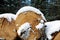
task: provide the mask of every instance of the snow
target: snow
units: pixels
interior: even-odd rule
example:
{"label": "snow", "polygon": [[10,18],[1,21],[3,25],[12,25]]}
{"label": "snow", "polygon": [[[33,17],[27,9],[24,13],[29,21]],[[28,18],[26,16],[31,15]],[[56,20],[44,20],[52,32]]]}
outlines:
{"label": "snow", "polygon": [[5,18],[10,22],[11,22],[13,18],[14,21],[16,17],[17,16],[11,13],[3,13],[5,14],[0,14],[0,18]]}
{"label": "snow", "polygon": [[60,21],[58,20],[54,21],[48,22],[45,23],[46,27],[47,25],[46,30],[46,34],[48,39],[51,40],[52,38],[51,34],[57,32],[55,31],[59,31],[60,29]]}
{"label": "snow", "polygon": [[43,25],[44,21],[45,20],[40,20],[40,24],[41,22]]}
{"label": "snow", "polygon": [[23,12],[30,11],[36,12],[36,13],[40,15],[40,13],[42,17],[46,22],[46,20],[42,12],[38,9],[31,6],[24,6],[26,7],[22,7],[21,10],[20,8],[16,14],[16,17]]}
{"label": "snow", "polygon": [[31,28],[27,29],[25,33],[21,36],[21,38],[26,39],[29,37]]}
{"label": "snow", "polygon": [[[30,23],[26,22],[27,23],[22,24],[17,31],[18,35],[22,38],[26,39],[29,35],[31,28],[29,27],[31,27]],[[21,36],[20,36],[22,32],[24,32],[25,30],[25,33]]]}
{"label": "snow", "polygon": [[[54,21],[46,22],[45,25],[47,26],[45,32],[47,36],[48,39],[51,40],[52,39],[52,35],[50,34],[57,32],[55,31],[59,31],[60,29],[60,20],[56,20]],[[35,25],[36,28],[40,30],[40,29],[44,27],[44,24],[43,23],[39,23],[36,27]],[[42,22],[43,22],[43,21],[42,20]]]}
{"label": "snow", "polygon": [[36,27],[36,29],[40,29],[39,30],[44,27],[44,20],[40,20],[40,23],[34,27]]}
{"label": "snow", "polygon": [[0,36],[0,40],[5,40],[5,38],[1,38]]}
{"label": "snow", "polygon": [[44,24],[39,23],[36,27],[35,25],[36,28],[40,30],[42,27],[43,29]]}

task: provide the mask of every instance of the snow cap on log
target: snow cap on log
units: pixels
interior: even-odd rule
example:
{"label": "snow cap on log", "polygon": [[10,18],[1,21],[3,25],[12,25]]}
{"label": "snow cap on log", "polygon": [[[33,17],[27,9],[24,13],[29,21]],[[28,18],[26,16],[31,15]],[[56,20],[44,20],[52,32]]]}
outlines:
{"label": "snow cap on log", "polygon": [[46,21],[46,20],[42,12],[38,9],[34,7],[30,6],[24,6],[26,7],[22,7],[21,10],[20,8],[16,14],[16,17],[23,12],[30,11],[32,11],[36,13],[37,14],[41,15],[44,20]]}
{"label": "snow cap on log", "polygon": [[5,14],[0,14],[0,18],[5,18],[10,22],[13,20],[11,19],[15,20],[16,16],[15,14],[9,13],[3,13]]}

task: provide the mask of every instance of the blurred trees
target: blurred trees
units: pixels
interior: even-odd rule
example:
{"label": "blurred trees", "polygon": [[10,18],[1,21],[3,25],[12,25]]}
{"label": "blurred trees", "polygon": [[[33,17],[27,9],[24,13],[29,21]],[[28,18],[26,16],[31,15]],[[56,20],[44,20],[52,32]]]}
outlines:
{"label": "blurred trees", "polygon": [[10,13],[8,12],[12,13],[16,13],[18,10],[19,9],[24,6],[29,5],[29,6],[33,6],[39,9],[43,12],[45,16],[48,21],[51,20],[60,19],[60,0],[0,0],[0,13],[6,13],[6,12]]}
{"label": "blurred trees", "polygon": [[20,0],[19,1],[17,0],[1,0],[3,1],[0,0],[0,13],[6,13],[6,12],[10,13],[8,12],[12,13],[16,13],[16,12],[20,7]]}
{"label": "blurred trees", "polygon": [[54,20],[58,20],[59,19],[60,21],[60,0],[37,0],[39,1],[36,0],[34,4],[35,4],[35,7],[39,8],[45,15],[46,19],[49,21]]}

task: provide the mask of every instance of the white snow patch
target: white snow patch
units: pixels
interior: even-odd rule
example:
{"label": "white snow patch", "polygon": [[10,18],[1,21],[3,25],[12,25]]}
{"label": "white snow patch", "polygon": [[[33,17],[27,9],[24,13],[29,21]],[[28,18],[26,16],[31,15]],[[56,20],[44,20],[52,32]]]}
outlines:
{"label": "white snow patch", "polygon": [[44,21],[45,20],[40,20],[40,24],[41,22],[43,25]]}
{"label": "white snow patch", "polygon": [[[26,22],[27,23],[22,24],[17,31],[18,34],[21,38],[26,39],[29,35],[30,31],[31,27],[30,29],[31,26],[30,23]],[[21,36],[20,36],[22,32],[24,32],[25,30],[25,33]]]}
{"label": "white snow patch", "polygon": [[5,18],[6,18],[10,23],[13,18],[14,21],[16,17],[17,16],[11,13],[3,13],[5,14],[0,14],[0,18],[4,17]]}
{"label": "white snow patch", "polygon": [[36,12],[36,13],[40,15],[40,13],[42,17],[46,22],[46,20],[42,12],[38,9],[31,6],[24,6],[26,7],[22,7],[21,10],[20,8],[16,14],[16,17],[23,12],[30,11]]}
{"label": "white snow patch", "polygon": [[35,25],[36,28],[40,30],[42,27],[43,29],[44,24],[39,23],[36,27]]}
{"label": "white snow patch", "polygon": [[40,30],[41,29],[44,27],[44,20],[40,20],[40,23],[36,26],[35,27]]}
{"label": "white snow patch", "polygon": [[26,39],[29,37],[31,28],[27,29],[25,33],[21,36],[21,38]]}
{"label": "white snow patch", "polygon": [[51,34],[57,32],[55,31],[59,31],[60,29],[60,21],[58,20],[54,21],[48,22],[45,23],[46,27],[47,25],[46,30],[46,34],[48,39],[51,40],[52,38]]}

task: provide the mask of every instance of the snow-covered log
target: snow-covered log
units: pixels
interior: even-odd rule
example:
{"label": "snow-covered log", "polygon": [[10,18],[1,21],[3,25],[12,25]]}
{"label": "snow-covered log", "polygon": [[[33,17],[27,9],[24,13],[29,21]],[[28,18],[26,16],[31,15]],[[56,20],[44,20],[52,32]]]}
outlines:
{"label": "snow-covered log", "polygon": [[[51,35],[56,32],[59,32],[60,28],[60,20],[55,20],[57,21],[46,22],[45,25],[47,26],[46,29],[46,34],[48,39],[51,40],[52,40],[53,36]],[[60,36],[59,35],[59,37],[60,37]],[[59,40],[60,40],[60,39],[59,38]]]}
{"label": "snow-covered log", "polygon": [[[15,15],[11,13],[3,13],[5,14],[0,14],[0,36],[1,40],[14,40],[16,36],[17,36],[15,28],[16,29],[17,28],[15,24]],[[5,39],[2,39],[3,38]]]}
{"label": "snow-covered log", "polygon": [[[42,22],[42,23],[46,21],[46,18],[45,18],[43,13],[38,9],[34,7],[30,6],[26,6],[24,7],[23,7],[17,11],[16,16],[16,26],[19,27],[18,30],[20,28],[21,30],[21,27],[23,27],[25,29],[27,27],[24,26],[21,26],[23,24],[24,25],[24,23],[28,22],[29,24],[30,22],[31,26],[32,29],[29,34],[30,34],[28,38],[26,39],[29,40],[36,40],[40,38],[41,36],[40,32],[39,31],[35,26]],[[19,34],[18,35],[21,37]],[[42,20],[44,21],[41,21]],[[26,34],[27,36],[27,33]],[[23,35],[24,35],[24,34],[23,33]],[[23,38],[22,37],[22,39],[23,39]]]}

